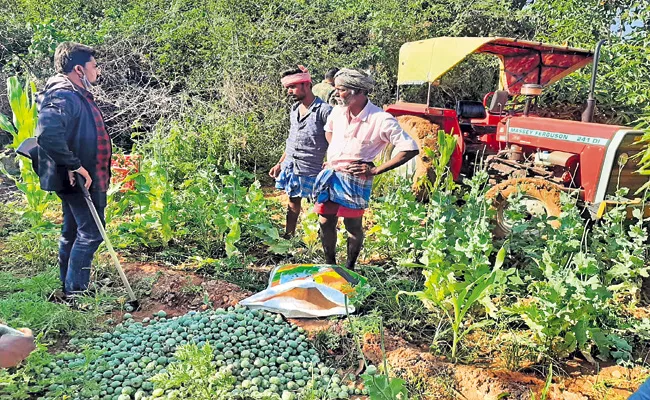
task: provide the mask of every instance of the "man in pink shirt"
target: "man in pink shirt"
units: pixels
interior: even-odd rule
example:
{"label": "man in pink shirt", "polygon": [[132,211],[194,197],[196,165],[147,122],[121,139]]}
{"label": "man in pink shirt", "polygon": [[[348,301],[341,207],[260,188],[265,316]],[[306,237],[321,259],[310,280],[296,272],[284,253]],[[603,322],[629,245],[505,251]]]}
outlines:
{"label": "man in pink shirt", "polygon": [[[342,69],[336,74],[335,81],[336,96],[339,105],[334,108],[325,125],[326,136],[330,143],[327,153],[326,167],[316,179],[315,190],[316,203],[315,210],[319,215],[319,221],[321,229],[321,238],[327,264],[336,264],[335,255],[337,237],[336,228],[339,217],[343,217],[345,226],[348,233],[346,268],[353,269],[360,252],[364,237],[362,218],[369,201],[373,177],[398,167],[417,155],[419,151],[417,143],[402,130],[395,118],[370,102],[367,97],[374,87],[374,79],[364,72],[348,69]],[[390,160],[377,167],[372,162],[388,143],[392,143],[398,153]]]}

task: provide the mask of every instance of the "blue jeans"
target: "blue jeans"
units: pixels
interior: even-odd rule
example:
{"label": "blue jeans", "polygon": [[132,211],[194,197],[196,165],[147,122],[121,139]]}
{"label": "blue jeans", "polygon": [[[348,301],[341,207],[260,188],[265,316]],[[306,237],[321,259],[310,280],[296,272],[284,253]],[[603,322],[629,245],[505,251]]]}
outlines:
{"label": "blue jeans", "polygon": [[[59,247],[59,254],[58,259],[60,270],[60,277],[65,294],[69,295],[82,292],[86,290],[90,281],[91,263],[97,249],[103,240],[84,197],[82,193],[66,193],[60,192],[56,194],[62,199],[63,217],[63,223]],[[91,192],[91,198],[100,217],[103,225],[105,225],[104,214],[107,198],[105,192]]]}

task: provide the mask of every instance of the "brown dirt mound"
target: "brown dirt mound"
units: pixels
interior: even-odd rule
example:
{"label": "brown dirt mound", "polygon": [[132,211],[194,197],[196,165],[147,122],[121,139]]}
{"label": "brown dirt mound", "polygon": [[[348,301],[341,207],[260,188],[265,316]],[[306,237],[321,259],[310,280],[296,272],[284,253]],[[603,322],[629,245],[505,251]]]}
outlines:
{"label": "brown dirt mound", "polygon": [[[224,281],[208,279],[186,271],[179,271],[149,263],[124,263],[123,267],[133,288],[139,293],[147,293],[147,295],[139,299],[141,308],[133,314],[134,319],[139,320],[146,317],[150,317],[152,313],[163,310],[170,316],[182,315],[191,310],[204,310],[210,307],[217,308],[225,308],[236,305],[241,300],[252,295],[249,291],[243,290],[238,286]],[[117,312],[112,316],[121,318],[122,312]]]}
{"label": "brown dirt mound", "polygon": [[628,398],[648,376],[650,372],[646,369],[638,367],[631,369],[616,365],[596,367],[590,364],[586,365],[577,363],[573,367],[567,366],[568,377],[554,380],[549,396],[549,400],[564,399],[607,400],[623,400]]}
{"label": "brown dirt mound", "polygon": [[[438,141],[437,141],[439,126],[421,117],[406,115],[397,117],[398,122],[404,131],[417,142],[420,149],[427,147],[432,149],[437,155],[438,149]],[[413,180],[413,190],[419,200],[424,200],[427,196],[426,189],[420,182],[422,178],[426,176],[431,181],[435,181],[435,173],[432,164],[432,160],[422,152],[416,159],[416,169]]]}
{"label": "brown dirt mound", "polygon": [[[419,349],[400,338],[387,334],[385,338],[386,360],[392,372],[412,382],[416,381],[423,382],[429,392],[423,399],[438,399],[461,398],[468,400],[531,399],[533,392],[539,400],[545,383],[543,379],[533,375],[501,369],[491,369],[468,365],[452,364],[436,357],[425,349]],[[589,364],[576,363],[576,367],[566,369],[561,376],[555,375],[548,395],[547,400],[622,400],[628,398],[638,387],[648,375],[650,371],[639,367],[631,369],[613,365],[595,369]],[[379,365],[383,362],[380,339],[377,335],[364,336],[363,353],[372,364]]]}
{"label": "brown dirt mound", "polygon": [[[540,383],[539,379],[522,374],[505,371],[493,371],[471,366],[450,364],[439,360],[432,354],[409,345],[402,339],[386,335],[385,342],[387,363],[396,375],[424,381],[431,394],[429,398],[446,398],[444,394],[449,392],[449,385],[453,385],[453,391],[459,392],[466,400],[496,400],[508,392],[511,399],[530,399],[529,385]],[[375,335],[365,335],[363,349],[364,355],[372,362],[377,365],[382,365],[382,356],[379,337]]]}

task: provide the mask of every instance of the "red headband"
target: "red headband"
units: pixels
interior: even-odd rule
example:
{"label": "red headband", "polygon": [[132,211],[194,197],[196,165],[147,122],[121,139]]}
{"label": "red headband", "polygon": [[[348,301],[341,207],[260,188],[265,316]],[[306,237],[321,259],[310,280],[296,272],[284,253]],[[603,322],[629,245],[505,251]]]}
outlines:
{"label": "red headband", "polygon": [[311,77],[307,68],[299,64],[298,67],[303,73],[298,73],[286,76],[281,78],[281,82],[284,87],[301,83],[312,82]]}

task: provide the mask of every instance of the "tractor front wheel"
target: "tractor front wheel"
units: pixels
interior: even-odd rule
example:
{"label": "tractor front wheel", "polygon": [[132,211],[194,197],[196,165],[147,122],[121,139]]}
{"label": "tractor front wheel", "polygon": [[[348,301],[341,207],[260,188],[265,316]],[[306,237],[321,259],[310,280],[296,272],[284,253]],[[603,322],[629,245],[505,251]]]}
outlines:
{"label": "tractor front wheel", "polygon": [[[492,200],[492,205],[496,209],[495,226],[493,233],[496,238],[505,238],[511,233],[514,223],[508,217],[508,209],[511,204],[508,199],[515,195],[521,193],[521,200],[524,206],[528,219],[534,216],[540,216],[545,215],[549,217],[559,217],[561,212],[561,190],[553,183],[537,178],[516,178],[504,181],[490,189],[487,193],[487,197]],[[558,221],[554,221],[550,224],[556,228],[560,226]]]}

